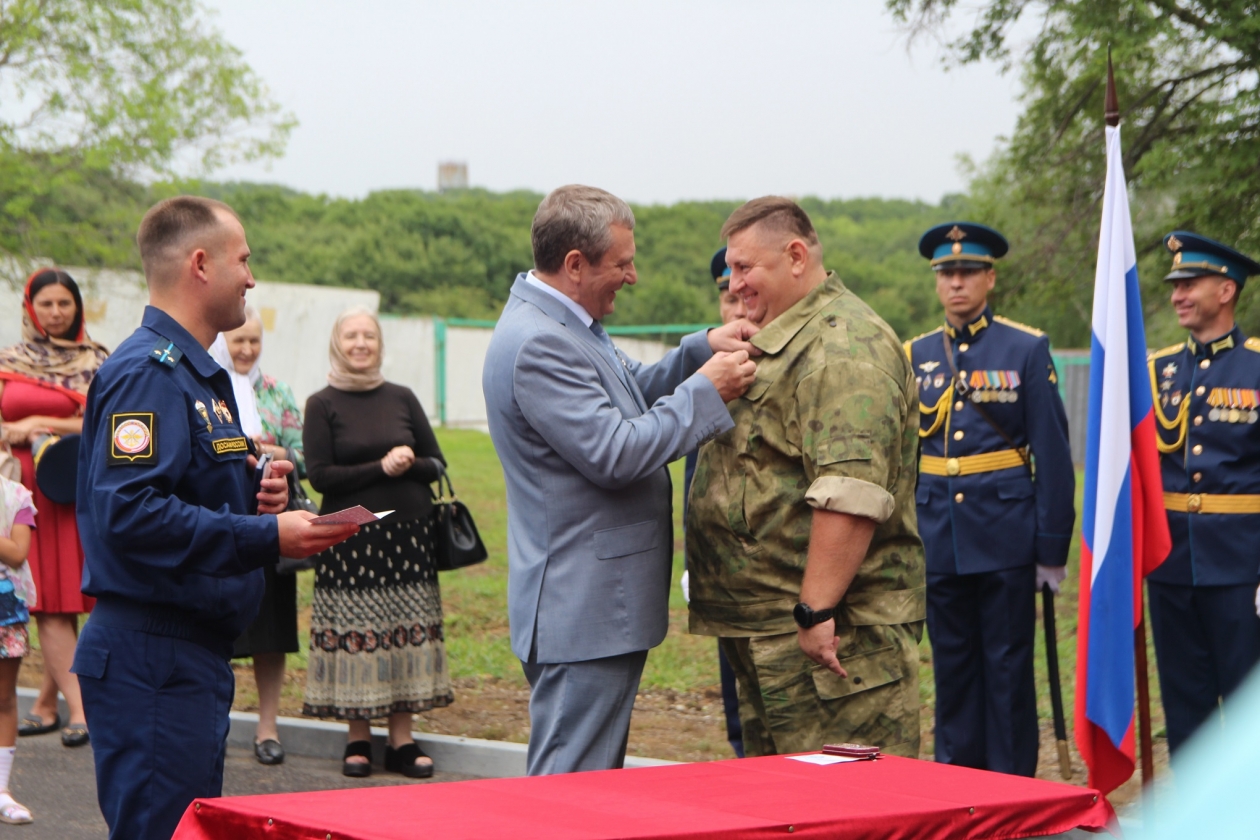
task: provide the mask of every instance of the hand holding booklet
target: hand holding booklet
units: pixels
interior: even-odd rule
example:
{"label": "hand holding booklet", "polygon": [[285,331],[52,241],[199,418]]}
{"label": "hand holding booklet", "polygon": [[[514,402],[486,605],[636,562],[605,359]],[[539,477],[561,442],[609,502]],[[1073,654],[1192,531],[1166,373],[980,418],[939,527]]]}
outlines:
{"label": "hand holding booklet", "polygon": [[374,513],[359,505],[350,508],[317,517],[307,521],[313,525],[326,525],[347,524],[364,525],[383,519],[395,511],[391,510]]}

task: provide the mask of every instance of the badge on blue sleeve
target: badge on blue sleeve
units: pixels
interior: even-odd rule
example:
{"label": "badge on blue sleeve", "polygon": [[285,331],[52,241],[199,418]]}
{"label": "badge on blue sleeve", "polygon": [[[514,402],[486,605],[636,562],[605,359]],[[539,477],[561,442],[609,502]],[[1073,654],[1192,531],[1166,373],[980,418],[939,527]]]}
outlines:
{"label": "badge on blue sleeve", "polygon": [[131,412],[110,414],[111,444],[108,460],[109,465],[144,464],[155,463],[157,459],[155,435],[156,415],[151,412]]}

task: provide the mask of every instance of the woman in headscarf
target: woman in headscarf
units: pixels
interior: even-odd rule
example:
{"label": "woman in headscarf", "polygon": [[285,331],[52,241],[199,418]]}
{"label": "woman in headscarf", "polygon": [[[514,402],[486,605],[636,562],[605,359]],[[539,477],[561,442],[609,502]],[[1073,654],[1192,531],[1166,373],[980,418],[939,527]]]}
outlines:
{"label": "woman in headscarf", "polygon": [[[302,414],[288,385],[262,373],[259,364],[262,347],[263,325],[256,310],[247,306],[245,324],[235,330],[220,335],[209,349],[210,354],[231,376],[241,429],[252,438],[258,451],[293,462],[300,478],[305,476],[302,439]],[[285,756],[276,724],[284,678],[286,654],[298,652],[297,619],[297,579],[295,574],[278,574],[273,566],[265,566],[266,588],[258,617],[235,644],[234,657],[252,657],[259,702],[259,721],[256,729],[254,750],[259,762],[266,765],[281,764]]]}
{"label": "woman in headscarf", "polygon": [[51,268],[37,271],[28,279],[24,294],[22,342],[0,351],[0,409],[4,438],[22,465],[22,482],[33,494],[38,512],[28,557],[38,596],[34,614],[43,658],[43,680],[39,697],[19,726],[20,735],[42,734],[62,727],[57,708],[58,689],[68,702],[70,718],[60,737],[66,746],[82,746],[89,738],[77,679],[70,671],[78,633],[78,614],[90,611],[93,601],[80,592],[83,560],[73,504],[58,504],[45,497],[36,484],[30,443],[41,433],[61,435],[80,433],[89,384],[109,352],[87,336],[82,296],[76,283],[66,272]]}
{"label": "woman in headscarf", "polygon": [[308,398],[304,431],[306,465],[312,486],[323,494],[322,514],[361,505],[374,512],[393,510],[391,516],[363,527],[358,534],[318,557],[311,623],[311,639],[304,714],[350,721],[343,766],[345,776],[370,775],[370,720],[388,716],[389,734],[384,767],[411,777],[428,777],[434,766],[412,739],[412,714],[453,702],[445,649],[441,602],[428,522],[432,506],[429,488],[446,464],[421,405],[410,388],[385,381],[381,373],[382,343],[379,320],[367,309],[351,309],[338,318],[331,337],[329,387]]}

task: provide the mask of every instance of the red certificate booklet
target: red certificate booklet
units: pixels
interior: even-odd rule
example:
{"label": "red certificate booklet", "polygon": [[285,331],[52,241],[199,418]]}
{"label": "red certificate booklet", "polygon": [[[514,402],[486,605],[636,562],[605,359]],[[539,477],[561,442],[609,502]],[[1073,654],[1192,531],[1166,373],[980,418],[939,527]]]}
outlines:
{"label": "red certificate booklet", "polygon": [[348,524],[365,525],[379,520],[393,513],[392,510],[375,513],[369,511],[361,505],[357,505],[351,508],[317,517],[308,521],[312,524],[318,525],[329,524]]}

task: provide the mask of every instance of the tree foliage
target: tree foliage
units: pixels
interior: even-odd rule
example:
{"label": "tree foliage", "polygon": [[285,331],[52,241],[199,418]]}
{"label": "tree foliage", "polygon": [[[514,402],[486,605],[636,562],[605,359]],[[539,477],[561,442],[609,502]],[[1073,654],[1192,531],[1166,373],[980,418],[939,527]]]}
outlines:
{"label": "tree foliage", "polygon": [[[1105,163],[1103,136],[1103,100],[1108,45],[1112,48],[1122,116],[1122,137],[1151,339],[1159,342],[1177,333],[1160,279],[1169,267],[1161,236],[1173,228],[1188,228],[1257,253],[1260,245],[1260,4],[1238,0],[983,0],[959,36],[945,40],[944,62],[965,64],[989,58],[1021,72],[1025,109],[1008,144],[973,174],[969,207],[978,220],[996,225],[1012,238],[1012,255],[1001,275],[1001,300],[1015,317],[1025,313],[1067,343],[1082,344],[1088,341],[1090,302]],[[955,0],[887,0],[887,6],[911,36],[946,33],[964,7]],[[1260,306],[1241,318],[1255,327]],[[1026,45],[1019,33],[1034,32]]]}
{"label": "tree foliage", "polygon": [[78,238],[81,251],[106,262],[118,257],[112,244],[97,241],[78,224],[103,208],[78,206],[77,201],[104,195],[108,182],[131,194],[137,191],[135,180],[184,172],[207,173],[229,162],[275,156],[282,151],[295,121],[273,99],[239,52],[212,27],[197,0],[0,0],[0,217],[0,248],[19,255],[39,255],[55,241]]}
{"label": "tree foliage", "polygon": [[[380,292],[384,312],[496,319],[517,274],[531,267],[530,224],[542,195],[523,192],[497,194],[475,189],[442,194],[412,190],[381,191],[356,200],[310,195],[280,186],[242,183],[186,182],[145,186],[120,178],[102,175],[54,192],[36,206],[39,252],[61,264],[140,268],[132,237],[144,210],[158,199],[182,191],[225,200],[241,215],[249,238],[255,275],[261,280],[366,288]],[[934,327],[941,317],[930,269],[915,248],[923,230],[957,214],[957,196],[938,206],[899,200],[801,200],[818,228],[828,264],[905,338]],[[620,293],[610,324],[704,323],[717,319],[717,295],[708,271],[712,254],[721,244],[717,231],[738,202],[682,202],[672,205],[635,206],[638,283]]]}

